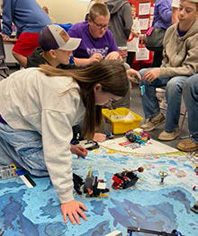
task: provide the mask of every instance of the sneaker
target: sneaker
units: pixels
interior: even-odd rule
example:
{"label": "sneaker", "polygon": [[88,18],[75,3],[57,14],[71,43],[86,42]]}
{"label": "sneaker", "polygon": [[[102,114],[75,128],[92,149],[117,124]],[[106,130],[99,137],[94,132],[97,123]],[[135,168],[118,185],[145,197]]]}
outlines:
{"label": "sneaker", "polygon": [[182,151],[187,152],[192,152],[198,150],[198,143],[194,143],[191,139],[186,139],[181,141],[177,144],[177,148]]}
{"label": "sneaker", "polygon": [[165,116],[161,113],[160,113],[155,116],[146,120],[146,122],[142,125],[141,126],[141,127],[143,130],[149,132],[147,131],[151,131],[153,130],[157,127],[161,125],[163,122],[164,124],[165,118]]}
{"label": "sneaker", "polygon": [[166,141],[170,141],[175,139],[179,136],[180,132],[179,128],[177,128],[172,132],[167,132],[165,131],[161,132],[159,136],[158,137],[159,140]]}

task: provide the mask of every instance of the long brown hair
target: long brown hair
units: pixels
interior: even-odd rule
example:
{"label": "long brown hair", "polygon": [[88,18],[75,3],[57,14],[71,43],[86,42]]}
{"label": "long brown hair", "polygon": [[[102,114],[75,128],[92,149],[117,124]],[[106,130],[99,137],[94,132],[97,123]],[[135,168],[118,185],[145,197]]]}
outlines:
{"label": "long brown hair", "polygon": [[86,107],[85,118],[85,134],[88,139],[93,137],[94,131],[95,133],[95,128],[99,126],[101,122],[102,117],[101,106],[95,105],[94,87],[97,83],[101,84],[103,92],[108,92],[114,95],[120,96],[121,97],[125,96],[129,88],[129,82],[126,74],[126,70],[123,63],[123,62],[118,61],[104,60],[100,62],[97,62],[90,66],[83,69],[79,69],[65,70],[55,68],[48,65],[44,65],[40,66],[42,72],[49,76],[63,76],[72,77],[79,85],[81,89],[80,93],[84,103]]}

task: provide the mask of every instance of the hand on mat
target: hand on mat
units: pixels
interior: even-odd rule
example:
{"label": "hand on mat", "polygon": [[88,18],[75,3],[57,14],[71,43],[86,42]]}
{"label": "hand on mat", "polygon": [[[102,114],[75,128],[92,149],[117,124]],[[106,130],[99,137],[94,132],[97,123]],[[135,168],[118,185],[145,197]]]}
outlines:
{"label": "hand on mat", "polygon": [[70,149],[72,153],[77,155],[78,158],[82,157],[85,158],[88,152],[86,149],[81,146],[78,146],[71,144]]}
{"label": "hand on mat", "polygon": [[161,71],[161,69],[160,68],[156,68],[154,69],[148,70],[144,75],[142,78],[143,80],[147,80],[147,81],[151,82],[160,77]]}
{"label": "hand on mat", "polygon": [[128,79],[133,82],[136,83],[138,83],[138,80],[137,79],[141,80],[141,76],[140,76],[139,72],[133,69],[129,69],[126,71]]}
{"label": "hand on mat", "polygon": [[102,142],[106,140],[106,135],[102,133],[95,133],[93,139],[93,141],[98,142]]}
{"label": "hand on mat", "polygon": [[120,54],[116,51],[112,51],[114,52],[110,52],[105,58],[105,60],[121,60]]}
{"label": "hand on mat", "polygon": [[84,213],[84,211],[88,211],[87,210],[86,206],[82,203],[75,200],[73,200],[67,203],[61,204],[61,206],[60,206],[63,217],[64,222],[67,223],[67,217],[68,217],[71,223],[74,224],[81,224],[79,217],[79,216],[81,217],[85,220],[87,220],[87,216]]}

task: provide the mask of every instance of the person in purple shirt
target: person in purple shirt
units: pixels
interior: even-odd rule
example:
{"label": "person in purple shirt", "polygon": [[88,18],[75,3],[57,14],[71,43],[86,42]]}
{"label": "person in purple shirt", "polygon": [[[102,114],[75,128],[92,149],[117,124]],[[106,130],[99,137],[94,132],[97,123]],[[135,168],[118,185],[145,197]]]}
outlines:
{"label": "person in purple shirt", "polygon": [[[154,16],[153,27],[160,27],[164,29],[167,29],[172,23],[172,13],[171,6],[172,0],[156,0],[154,10]],[[154,53],[153,64],[152,62],[152,67],[160,67],[163,58],[162,51],[157,51]]]}
{"label": "person in purple shirt", "polygon": [[79,65],[84,66],[89,65],[95,62],[101,61],[102,59],[117,60],[121,60],[120,54],[118,53],[118,49],[112,33],[108,28],[110,18],[110,14],[105,4],[97,3],[91,7],[88,18],[88,21],[75,24],[69,29],[68,33],[70,37],[81,38],[82,40],[78,48],[73,52],[74,60],[75,64],[79,66]]}
{"label": "person in purple shirt", "polygon": [[172,23],[172,15],[171,4],[172,0],[156,0],[155,4],[154,13],[154,19],[153,26],[156,27],[162,27],[163,29],[167,29]]}

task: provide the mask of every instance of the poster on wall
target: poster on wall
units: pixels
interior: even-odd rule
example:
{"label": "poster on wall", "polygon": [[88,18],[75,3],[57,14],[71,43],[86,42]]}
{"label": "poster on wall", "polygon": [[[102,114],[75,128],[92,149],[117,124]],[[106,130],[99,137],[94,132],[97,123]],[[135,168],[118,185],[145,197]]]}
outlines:
{"label": "poster on wall", "polygon": [[149,18],[141,18],[140,20],[139,18],[140,28],[142,30],[147,30],[149,26]]}
{"label": "poster on wall", "polygon": [[150,13],[150,9],[151,5],[150,2],[148,3],[140,3],[139,6],[139,16],[144,15],[148,15]]}
{"label": "poster on wall", "polygon": [[142,48],[138,48],[140,49],[136,52],[136,58],[135,56],[136,61],[149,60],[149,50],[147,48],[143,47]]}

